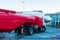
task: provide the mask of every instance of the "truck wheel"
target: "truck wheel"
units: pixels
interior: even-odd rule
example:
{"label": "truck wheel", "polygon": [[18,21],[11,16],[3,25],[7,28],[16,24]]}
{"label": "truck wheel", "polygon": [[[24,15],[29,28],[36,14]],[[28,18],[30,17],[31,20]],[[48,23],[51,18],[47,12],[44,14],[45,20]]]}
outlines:
{"label": "truck wheel", "polygon": [[38,33],[38,26],[34,26],[33,29],[34,27],[34,33]]}
{"label": "truck wheel", "polygon": [[20,27],[16,29],[15,32],[15,33],[20,34],[21,34],[21,27]]}
{"label": "truck wheel", "polygon": [[28,27],[27,31],[27,35],[31,35],[35,32],[34,31],[33,27]]}
{"label": "truck wheel", "polygon": [[43,27],[39,28],[39,32],[45,32],[46,29],[44,25]]}

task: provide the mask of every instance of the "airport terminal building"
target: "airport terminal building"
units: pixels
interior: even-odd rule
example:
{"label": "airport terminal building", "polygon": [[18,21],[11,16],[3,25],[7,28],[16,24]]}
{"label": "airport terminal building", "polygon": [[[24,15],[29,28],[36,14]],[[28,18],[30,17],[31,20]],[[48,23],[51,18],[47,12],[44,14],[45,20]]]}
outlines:
{"label": "airport terminal building", "polygon": [[52,19],[50,25],[50,26],[54,26],[59,27],[60,25],[60,12],[56,12],[58,13],[50,14],[45,14],[46,16],[50,16]]}

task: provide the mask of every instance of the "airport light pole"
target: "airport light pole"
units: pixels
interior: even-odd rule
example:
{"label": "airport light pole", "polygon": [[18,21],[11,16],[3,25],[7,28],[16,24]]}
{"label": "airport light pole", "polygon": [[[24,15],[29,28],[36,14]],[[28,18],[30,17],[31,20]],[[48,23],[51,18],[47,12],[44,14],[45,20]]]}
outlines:
{"label": "airport light pole", "polygon": [[24,12],[25,9],[23,8],[25,8],[24,3],[26,2],[22,1],[22,11]]}

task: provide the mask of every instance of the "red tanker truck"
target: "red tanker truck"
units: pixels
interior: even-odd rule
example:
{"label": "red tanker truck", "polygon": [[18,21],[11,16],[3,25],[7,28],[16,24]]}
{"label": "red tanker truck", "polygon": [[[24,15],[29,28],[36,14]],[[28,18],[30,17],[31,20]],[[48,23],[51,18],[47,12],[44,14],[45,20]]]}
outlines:
{"label": "red tanker truck", "polygon": [[[8,10],[0,9],[0,32],[10,32],[14,30],[15,30],[15,33],[20,34],[23,32],[30,35],[36,32],[44,32],[46,30],[45,26],[43,22],[43,18],[35,15],[27,15],[24,13],[20,13],[13,11]],[[28,14],[29,14],[29,13],[28,12]]]}

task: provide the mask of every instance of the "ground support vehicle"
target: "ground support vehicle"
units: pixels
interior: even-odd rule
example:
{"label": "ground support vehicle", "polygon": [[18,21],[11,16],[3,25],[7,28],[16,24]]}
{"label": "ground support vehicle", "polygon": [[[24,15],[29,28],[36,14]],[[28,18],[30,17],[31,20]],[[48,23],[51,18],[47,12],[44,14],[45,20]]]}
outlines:
{"label": "ground support vehicle", "polygon": [[[12,13],[9,9],[8,11],[6,10],[3,11],[3,8],[2,11],[0,13],[0,31],[3,32],[12,32],[10,31],[15,30],[15,33],[20,34],[25,33],[30,35],[36,32],[44,32],[46,29],[44,25],[43,24],[43,18],[39,17],[40,16],[27,15],[20,14],[18,15],[19,14],[15,12],[14,11],[12,15]],[[7,11],[7,12],[6,13],[6,11]],[[11,13],[10,14],[10,12],[11,12]]]}

